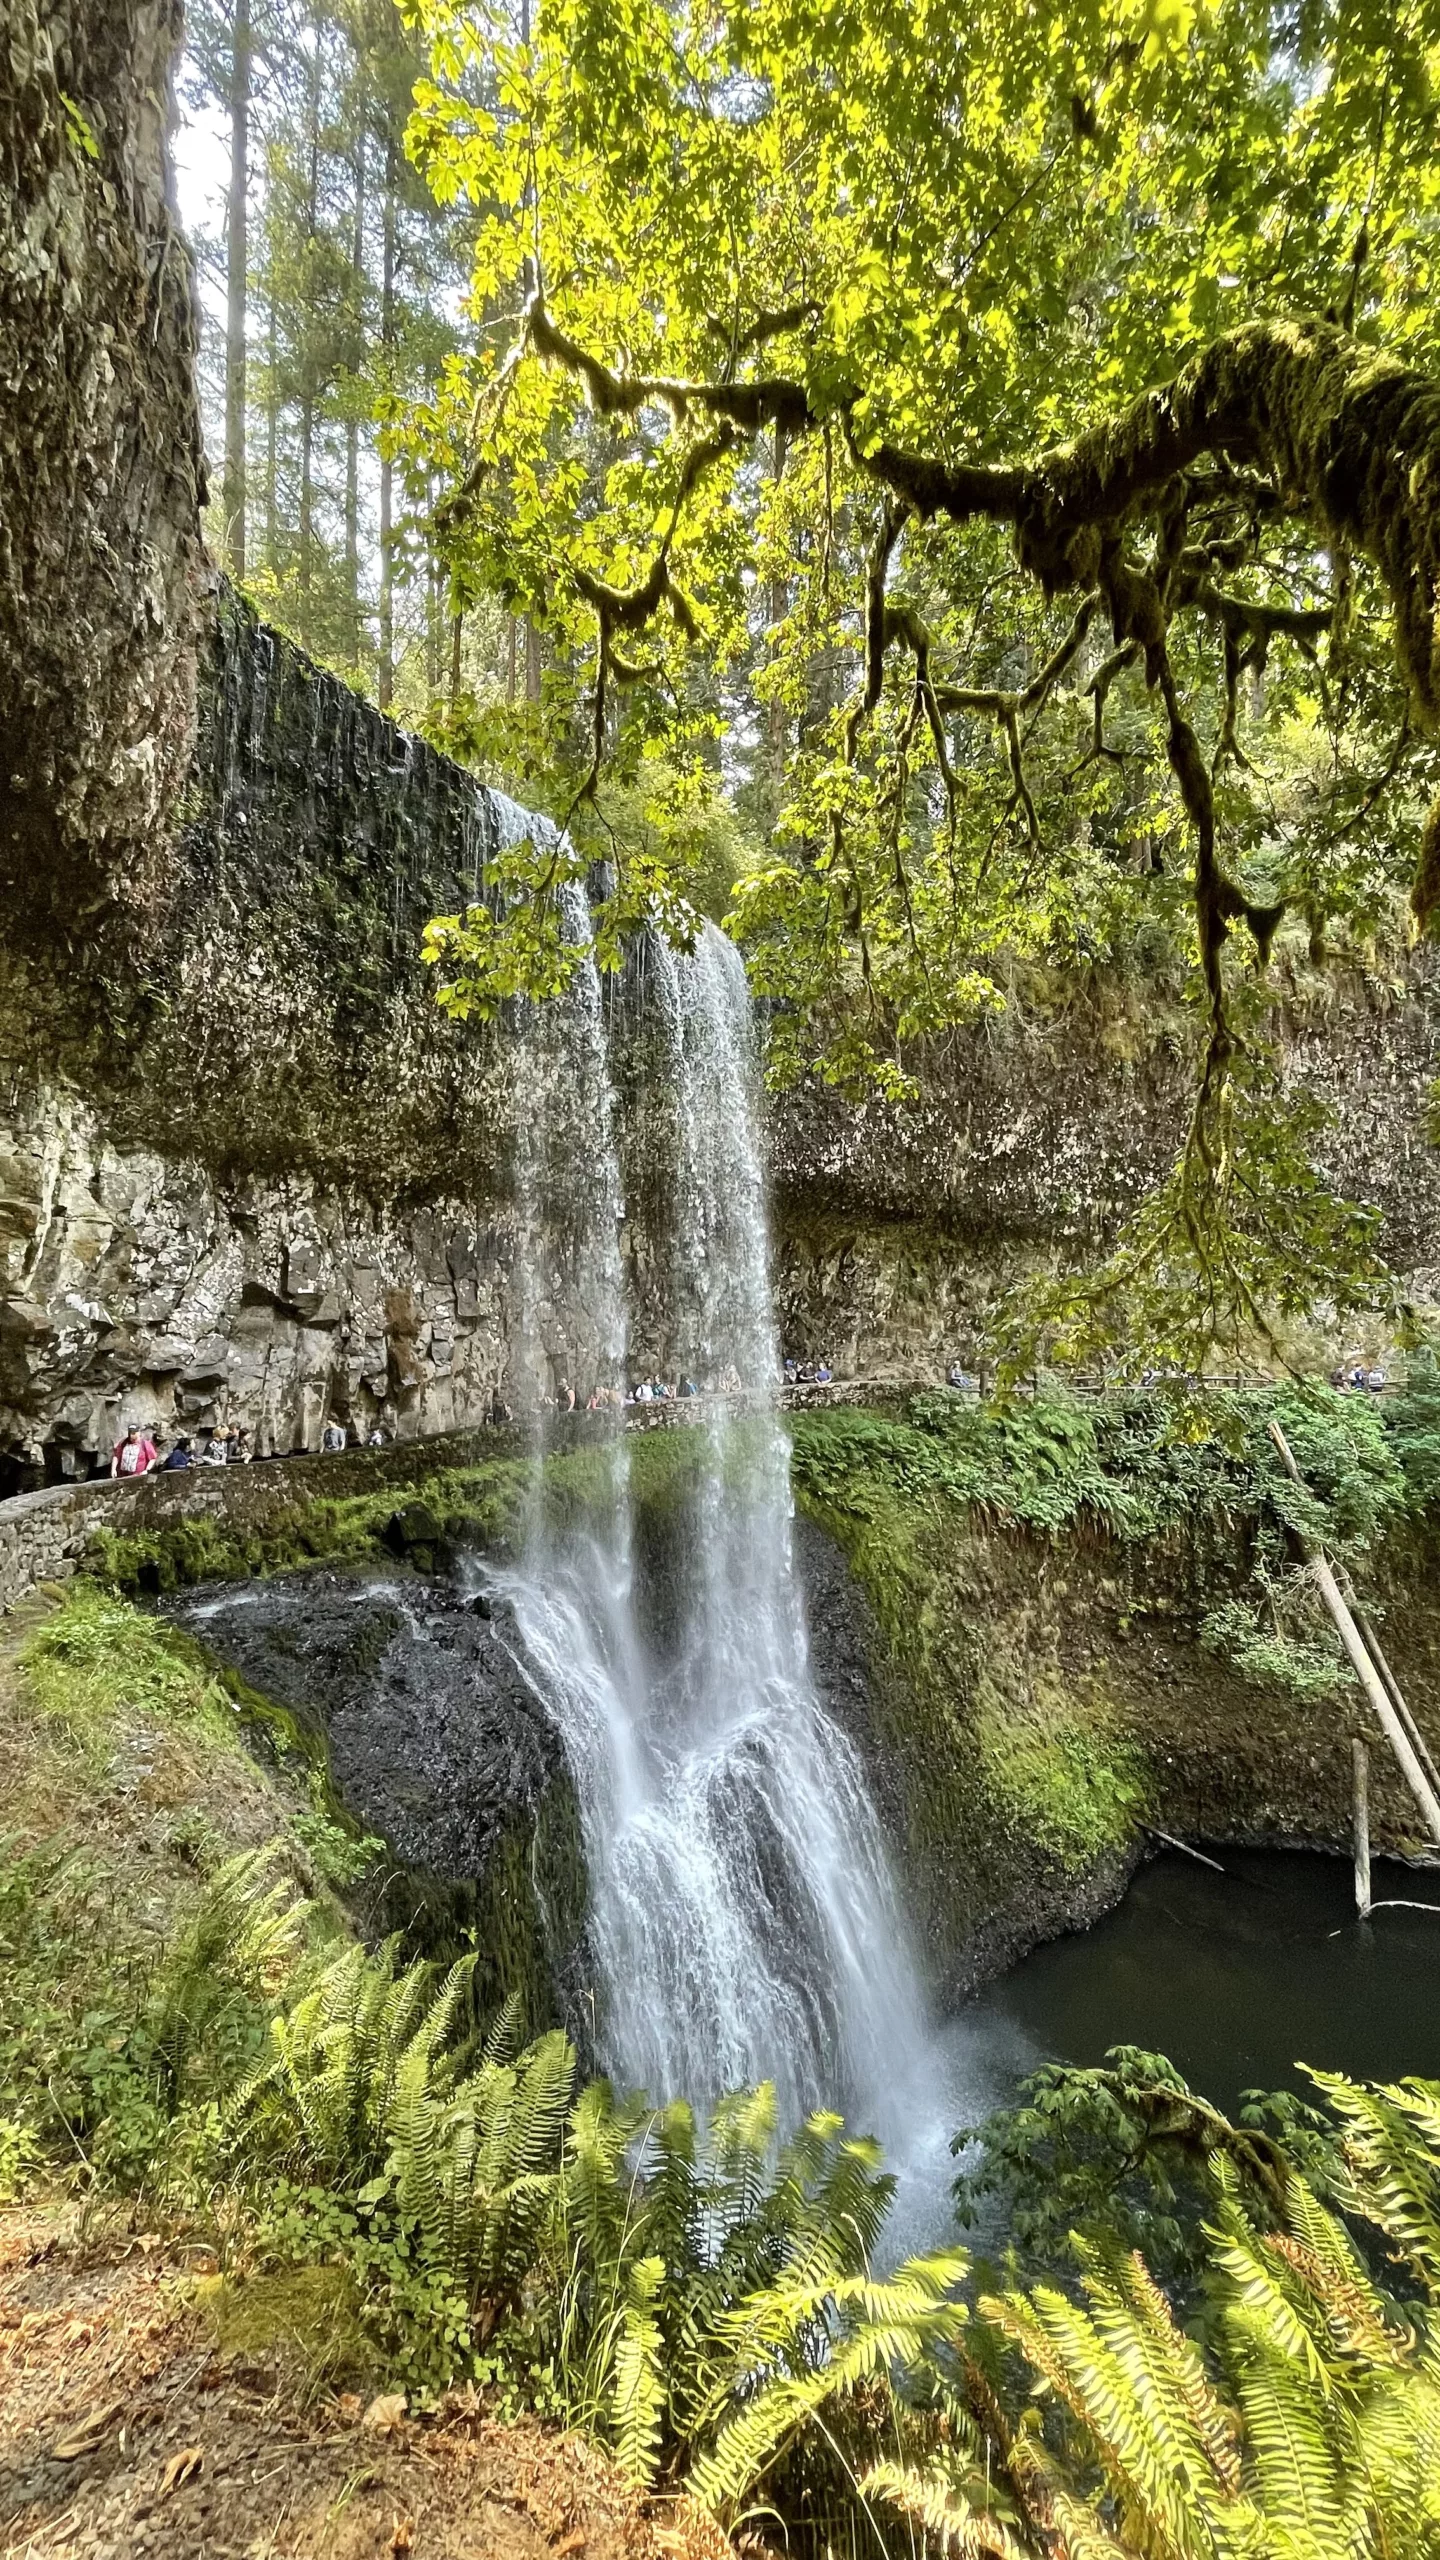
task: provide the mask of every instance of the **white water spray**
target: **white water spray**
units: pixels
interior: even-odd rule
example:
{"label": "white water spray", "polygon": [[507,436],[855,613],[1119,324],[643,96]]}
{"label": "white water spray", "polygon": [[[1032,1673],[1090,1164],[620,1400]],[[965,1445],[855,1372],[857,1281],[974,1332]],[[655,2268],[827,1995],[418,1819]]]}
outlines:
{"label": "white water spray", "polygon": [[[749,1002],[739,955],[710,927],[689,959],[652,940],[647,965],[675,1110],[669,1307],[674,1369],[723,1394],[706,1400],[688,1452],[695,1460],[683,1541],[682,1584],[671,1641],[647,1649],[635,1619],[627,1470],[617,1450],[609,1515],[590,1536],[553,1538],[537,1517],[522,1565],[490,1577],[513,1611],[519,1659],[563,1737],[581,1812],[590,1884],[599,2058],[621,2083],[707,2103],[724,2090],[771,2077],[790,2123],[821,2103],[837,2105],[857,2124],[912,2145],[931,2049],[917,1979],[862,1765],[816,1695],[791,1551],[788,1443],[773,1400],[777,1369]],[[590,1200],[619,1201],[609,1097],[588,1119]],[[624,1343],[619,1257],[592,1240],[586,1275],[616,1301],[594,1315],[607,1342]]]}

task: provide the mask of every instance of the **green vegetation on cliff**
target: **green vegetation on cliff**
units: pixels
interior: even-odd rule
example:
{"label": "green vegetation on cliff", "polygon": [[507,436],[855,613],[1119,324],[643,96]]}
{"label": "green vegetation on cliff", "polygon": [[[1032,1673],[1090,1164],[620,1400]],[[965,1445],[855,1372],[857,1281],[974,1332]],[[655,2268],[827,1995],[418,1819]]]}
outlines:
{"label": "green vegetation on cliff", "polygon": [[[1410,1397],[1401,1399],[1394,1431],[1371,1398],[1320,1387],[1214,1392],[1197,1405],[1158,1390],[1084,1400],[1059,1388],[1004,1404],[982,1404],[956,1392],[916,1396],[899,1416],[846,1407],[796,1415],[793,1429],[796,1492],[816,1509],[863,1522],[888,1500],[913,1516],[939,1502],[969,1507],[998,1523],[1043,1534],[1081,1528],[1124,1540],[1219,1540],[1291,1530],[1348,1554],[1365,1548],[1407,1498],[1401,1452],[1416,1439]],[[1281,1421],[1306,1484],[1292,1484],[1267,1433],[1270,1418]]]}
{"label": "green vegetation on cliff", "polygon": [[[920,1396],[894,1412],[840,1408],[795,1416],[793,1477],[799,1509],[838,1542],[877,1622],[873,1681],[880,1750],[895,1782],[906,1871],[941,1969],[962,1961],[972,1930],[1012,1905],[1022,1939],[1065,1915],[1064,1893],[1093,1869],[1114,1874],[1147,1820],[1170,1828],[1284,1832],[1341,1826],[1349,1757],[1339,1718],[1349,1676],[1298,1560],[1298,1540],[1320,1541],[1356,1574],[1423,1509],[1431,1371],[1420,1363],[1414,1388],[1391,1405],[1318,1387],[1207,1394],[1199,1406],[1158,1392],[1085,1401],[1057,1389],[998,1408],[952,1394]],[[1279,1416],[1306,1481],[1292,1485],[1267,1434],[1271,1414]]]}

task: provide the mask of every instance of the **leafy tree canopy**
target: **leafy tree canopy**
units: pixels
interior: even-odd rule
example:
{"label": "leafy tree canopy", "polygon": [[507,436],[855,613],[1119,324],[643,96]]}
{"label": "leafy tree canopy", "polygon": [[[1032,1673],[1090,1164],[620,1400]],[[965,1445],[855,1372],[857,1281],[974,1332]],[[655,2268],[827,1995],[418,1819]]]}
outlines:
{"label": "leafy tree canopy", "polygon": [[546,0],[522,34],[483,0],[414,0],[432,49],[409,144],[436,193],[478,213],[472,303],[479,347],[415,427],[450,483],[440,512],[457,602],[495,590],[548,634],[542,753],[570,839],[493,883],[494,912],[443,921],[431,938],[455,1010],[564,974],[561,873],[611,861],[602,943],[658,912],[673,931],[714,898],[715,796],[727,793],[750,821],[729,912],[772,1013],[771,1070],[903,1090],[926,1045],[998,1003],[1017,957],[1181,966],[1196,1010],[1197,1108],[1181,1162],[1104,1273],[1042,1311],[1070,1348],[1093,1353],[1134,1327],[1183,1357],[1377,1286],[1367,1220],[1328,1197],[1265,1053],[1266,968],[1277,933],[1314,959],[1440,909],[1440,388],[1435,384],[1440,4],[1134,0],[953,10],[932,0],[768,0],[684,9],[656,0]]}

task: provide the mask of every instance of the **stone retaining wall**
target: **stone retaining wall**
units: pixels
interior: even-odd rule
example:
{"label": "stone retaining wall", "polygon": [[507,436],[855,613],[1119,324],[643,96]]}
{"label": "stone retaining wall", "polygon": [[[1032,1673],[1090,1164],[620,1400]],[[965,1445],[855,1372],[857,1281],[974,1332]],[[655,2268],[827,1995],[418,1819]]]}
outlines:
{"label": "stone retaining wall", "polygon": [[355,1450],[330,1459],[314,1455],[236,1467],[202,1467],[127,1481],[99,1478],[44,1488],[0,1503],[0,1610],[7,1610],[38,1584],[73,1575],[97,1529],[133,1531],[171,1527],[184,1518],[222,1520],[240,1529],[260,1528],[320,1495],[360,1495],[394,1486],[398,1494],[425,1473],[475,1457],[477,1446],[502,1445],[492,1433],[479,1445],[474,1435],[460,1432],[389,1449]]}

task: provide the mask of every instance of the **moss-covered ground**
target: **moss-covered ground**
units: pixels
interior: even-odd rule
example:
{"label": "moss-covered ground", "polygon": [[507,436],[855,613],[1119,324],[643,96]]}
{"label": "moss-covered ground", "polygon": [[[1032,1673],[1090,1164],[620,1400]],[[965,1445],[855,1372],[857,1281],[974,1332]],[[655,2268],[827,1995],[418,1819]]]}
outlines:
{"label": "moss-covered ground", "polygon": [[[159,2142],[165,2110],[189,2090],[199,2011],[211,1998],[202,1916],[212,1878],[238,1856],[265,1860],[276,1887],[307,1898],[311,1929],[339,1940],[353,1925],[339,1894],[376,1853],[324,1799],[312,1760],[279,1737],[258,1758],[245,1742],[248,1713],[184,1638],[113,1594],[81,1581],[61,1595],[41,1595],[0,1625],[0,1747],[7,1775],[0,1879],[0,2197],[35,2153],[55,2149],[87,2179],[120,2172]],[[234,2044],[261,2036],[265,2019],[239,2000],[225,2018],[206,2016],[227,2070],[235,2064]]]}

